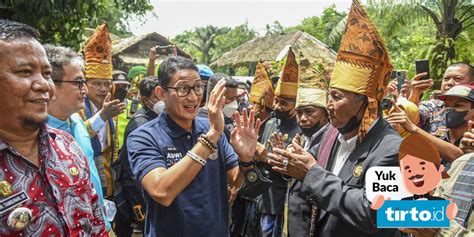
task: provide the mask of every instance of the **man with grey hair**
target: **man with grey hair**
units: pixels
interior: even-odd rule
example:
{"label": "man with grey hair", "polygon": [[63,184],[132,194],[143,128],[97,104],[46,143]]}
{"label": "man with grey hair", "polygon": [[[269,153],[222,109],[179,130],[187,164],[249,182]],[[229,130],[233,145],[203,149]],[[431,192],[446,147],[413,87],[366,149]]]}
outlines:
{"label": "man with grey hair", "polygon": [[[63,130],[67,132],[74,137],[86,156],[88,161],[90,173],[90,179],[96,191],[99,198],[99,204],[105,217],[104,202],[100,179],[94,160],[94,155],[89,134],[85,123],[77,112],[84,107],[84,99],[87,93],[83,71],[84,69],[84,61],[82,57],[68,48],[59,46],[44,45],[50,63],[52,67],[52,72],[51,77],[56,89],[55,96],[51,101],[48,107],[48,117],[47,124],[51,127]],[[110,223],[106,221],[107,229],[110,229]]]}

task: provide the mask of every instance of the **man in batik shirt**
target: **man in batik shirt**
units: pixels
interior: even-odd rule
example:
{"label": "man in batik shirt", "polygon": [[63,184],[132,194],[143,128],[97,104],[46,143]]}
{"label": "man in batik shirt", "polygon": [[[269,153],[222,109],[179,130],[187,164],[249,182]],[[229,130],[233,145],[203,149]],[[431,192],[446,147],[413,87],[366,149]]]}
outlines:
{"label": "man in batik shirt", "polygon": [[0,20],[0,94],[0,148],[0,236],[107,236],[104,220],[98,204],[98,197],[91,183],[87,160],[77,142],[66,132],[48,127],[45,123],[48,115],[47,106],[54,94],[55,87],[51,78],[52,69],[43,46],[37,41],[38,33],[35,29],[21,23],[4,20]]}

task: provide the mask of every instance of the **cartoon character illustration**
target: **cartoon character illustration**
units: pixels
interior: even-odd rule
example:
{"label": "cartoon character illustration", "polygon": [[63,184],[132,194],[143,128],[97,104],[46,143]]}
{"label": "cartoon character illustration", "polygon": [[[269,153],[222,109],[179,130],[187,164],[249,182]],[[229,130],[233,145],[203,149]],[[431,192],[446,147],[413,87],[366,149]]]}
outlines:
{"label": "cartoon character illustration", "polygon": [[[400,147],[399,153],[400,167],[404,185],[405,187],[413,196],[406,197],[401,200],[444,200],[443,198],[435,197],[431,195],[436,187],[441,183],[442,179],[450,177],[444,170],[444,167],[441,163],[441,159],[438,151],[432,143],[421,135],[417,134],[412,134],[404,139]],[[456,216],[457,209],[456,204],[451,201],[446,210],[447,217],[451,220]],[[371,208],[376,210],[383,206],[385,200],[382,195],[377,195],[372,203]]]}

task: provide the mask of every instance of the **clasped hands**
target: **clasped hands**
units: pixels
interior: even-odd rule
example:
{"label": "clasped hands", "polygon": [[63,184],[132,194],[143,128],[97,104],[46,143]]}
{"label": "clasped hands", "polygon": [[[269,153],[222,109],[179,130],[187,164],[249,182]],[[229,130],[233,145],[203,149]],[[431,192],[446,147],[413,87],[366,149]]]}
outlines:
{"label": "clasped hands", "polygon": [[312,155],[308,152],[303,149],[299,144],[299,134],[292,142],[285,150],[281,141],[281,134],[273,134],[272,139],[272,149],[271,153],[268,153],[266,161],[268,165],[271,165],[273,170],[282,174],[290,176],[295,178],[299,180],[303,180],[309,170],[315,165],[316,165],[316,161]]}
{"label": "clasped hands", "polygon": [[[281,141],[281,134],[278,134],[279,138],[275,137],[273,139],[274,146],[271,153],[267,154],[266,162],[277,172],[294,177],[298,179],[302,180],[308,171],[316,162],[312,155],[304,150],[295,140],[285,150]],[[236,123],[236,127],[231,134],[230,143],[241,161],[248,162],[252,160],[255,154],[264,153],[261,145],[257,146],[258,133],[261,123],[260,119],[255,120],[255,114],[253,110],[248,113],[245,108],[242,112],[242,116],[236,111],[233,116]],[[225,104],[225,81],[221,80],[216,86],[210,95],[207,105],[210,123],[210,129],[207,135],[208,138],[215,143],[220,139],[224,129],[224,120],[222,110]]]}

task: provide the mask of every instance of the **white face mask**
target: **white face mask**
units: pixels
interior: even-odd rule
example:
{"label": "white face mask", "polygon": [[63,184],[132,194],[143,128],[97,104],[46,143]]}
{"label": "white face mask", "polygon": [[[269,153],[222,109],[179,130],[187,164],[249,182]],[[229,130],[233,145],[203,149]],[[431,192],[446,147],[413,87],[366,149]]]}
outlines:
{"label": "white face mask", "polygon": [[235,112],[238,110],[238,104],[236,100],[233,101],[233,102],[224,106],[222,111],[225,116],[230,118],[234,113]]}
{"label": "white face mask", "polygon": [[164,110],[165,104],[163,101],[160,101],[156,102],[153,106],[153,111],[157,114],[162,114],[160,113]]}

